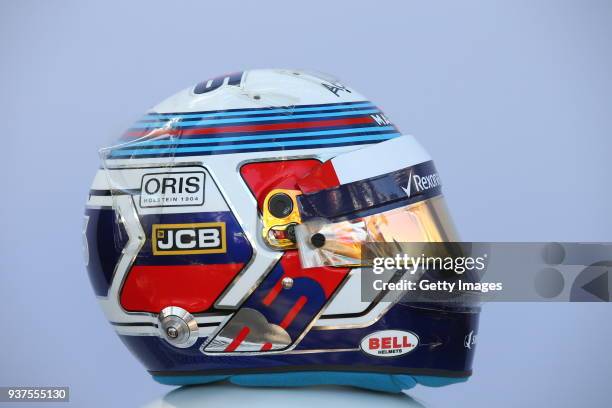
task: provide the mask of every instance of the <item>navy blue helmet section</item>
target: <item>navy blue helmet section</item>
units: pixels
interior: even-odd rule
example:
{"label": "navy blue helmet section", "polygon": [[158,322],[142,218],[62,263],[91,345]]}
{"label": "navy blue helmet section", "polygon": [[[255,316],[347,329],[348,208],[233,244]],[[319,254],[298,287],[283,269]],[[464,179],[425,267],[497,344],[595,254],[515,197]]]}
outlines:
{"label": "navy blue helmet section", "polygon": [[[320,330],[312,329],[299,344],[294,353],[247,355],[233,355],[231,359],[205,355],[198,349],[207,339],[202,338],[188,349],[176,349],[160,338],[147,336],[120,336],[122,340],[153,375],[238,374],[242,372],[305,371],[320,370],[342,370],[395,373],[465,377],[471,375],[474,346],[466,347],[466,338],[478,331],[478,313],[451,313],[415,308],[402,303],[394,305],[378,322],[363,328]],[[391,357],[376,357],[363,352],[359,347],[361,340],[369,334],[388,328],[413,331],[419,338],[418,347],[410,353]],[[319,350],[320,352],[300,353],[300,350]]]}

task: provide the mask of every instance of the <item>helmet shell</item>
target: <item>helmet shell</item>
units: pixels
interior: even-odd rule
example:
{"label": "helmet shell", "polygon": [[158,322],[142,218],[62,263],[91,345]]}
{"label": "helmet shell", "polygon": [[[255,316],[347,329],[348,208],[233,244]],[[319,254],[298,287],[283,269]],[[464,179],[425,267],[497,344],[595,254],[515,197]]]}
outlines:
{"label": "helmet shell", "polygon": [[[332,78],[294,70],[273,69],[238,72],[207,80],[183,90],[155,106],[121,136],[117,144],[101,150],[102,166],[94,178],[85,212],[86,261],[92,286],[108,319],[125,344],[160,382],[171,383],[207,382],[207,376],[231,376],[243,373],[299,372],[316,370],[441,376],[461,379],[470,375],[473,349],[464,347],[464,337],[477,329],[477,314],[418,310],[384,296],[372,302],[361,302],[358,268],[302,268],[295,250],[280,252],[269,247],[261,238],[263,201],[270,190],[295,188],[295,182],[332,157],[402,136],[382,111],[355,90]],[[412,339],[396,358],[377,357],[362,348],[367,338]],[[248,331],[237,330],[228,337],[221,330],[230,320],[243,322]],[[428,344],[444,343],[444,352],[432,353]],[[414,142],[415,149],[404,154],[421,157],[424,151]],[[291,280],[292,290],[277,289]],[[273,341],[259,342],[264,337]]]}

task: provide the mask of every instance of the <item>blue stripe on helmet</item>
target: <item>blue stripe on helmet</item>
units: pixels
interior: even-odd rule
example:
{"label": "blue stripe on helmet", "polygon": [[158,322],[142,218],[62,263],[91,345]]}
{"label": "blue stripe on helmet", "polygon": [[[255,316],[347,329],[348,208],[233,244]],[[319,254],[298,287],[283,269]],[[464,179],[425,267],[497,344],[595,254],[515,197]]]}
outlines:
{"label": "blue stripe on helmet", "polygon": [[304,140],[276,142],[256,143],[240,145],[206,146],[151,149],[135,149],[113,150],[110,157],[165,155],[179,153],[220,152],[223,153],[224,150],[235,151],[244,151],[255,150],[263,148],[291,148],[296,149],[313,145],[331,145],[347,143],[369,141],[380,141],[389,139],[400,136],[399,132],[389,134],[356,136],[326,139]]}
{"label": "blue stripe on helmet", "polygon": [[204,113],[187,113],[183,114],[165,113],[152,113],[147,115],[143,120],[152,119],[164,120],[177,118],[182,119],[235,116],[280,113],[290,114],[302,112],[310,112],[336,110],[342,110],[350,112],[356,108],[370,108],[374,106],[370,101],[351,105],[335,105],[312,107],[297,107],[275,108],[264,108],[240,111],[232,111]]}
{"label": "blue stripe on helmet", "polygon": [[307,137],[315,137],[319,136],[340,134],[363,133],[391,131],[396,129],[392,126],[386,126],[382,127],[375,126],[371,127],[355,128],[308,132],[300,132],[258,135],[237,136],[206,138],[180,138],[157,140],[147,140],[130,143],[125,147],[157,146],[155,145],[184,145],[209,143],[238,142],[252,140],[268,140],[288,138]]}

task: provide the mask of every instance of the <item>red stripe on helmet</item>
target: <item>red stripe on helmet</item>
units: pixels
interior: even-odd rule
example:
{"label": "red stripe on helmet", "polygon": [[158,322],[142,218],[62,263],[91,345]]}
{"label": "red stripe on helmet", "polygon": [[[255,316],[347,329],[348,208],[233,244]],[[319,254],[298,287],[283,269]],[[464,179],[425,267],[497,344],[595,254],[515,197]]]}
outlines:
{"label": "red stripe on helmet", "polygon": [[250,331],[250,327],[244,326],[240,331],[238,334],[226,348],[225,351],[227,352],[231,352],[235,350],[244,340],[248,335]]}
{"label": "red stripe on helmet", "polygon": [[268,124],[258,124],[240,125],[213,127],[201,127],[193,129],[168,129],[161,127],[154,129],[129,131],[124,134],[124,137],[140,137],[150,135],[156,136],[156,133],[172,135],[189,136],[194,136],[212,134],[269,131],[282,130],[301,129],[323,127],[329,127],[372,123],[373,119],[369,116],[352,118],[302,122],[292,122]]}
{"label": "red stripe on helmet", "polygon": [[285,329],[290,326],[293,321],[297,315],[306,303],[308,298],[305,296],[301,296],[285,316],[280,324],[281,327]]}

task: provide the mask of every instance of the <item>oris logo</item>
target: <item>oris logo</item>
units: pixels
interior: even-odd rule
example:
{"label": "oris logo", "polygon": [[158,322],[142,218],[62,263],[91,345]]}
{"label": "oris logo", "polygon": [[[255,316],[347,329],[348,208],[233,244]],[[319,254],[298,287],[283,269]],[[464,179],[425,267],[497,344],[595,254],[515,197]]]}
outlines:
{"label": "oris logo", "polygon": [[395,330],[385,330],[373,333],[367,336],[361,341],[360,346],[361,350],[368,354],[379,357],[390,357],[397,356],[409,353],[417,347],[419,340],[417,335],[411,332]]}
{"label": "oris logo", "polygon": [[204,204],[204,196],[205,176],[205,172],[179,172],[175,173],[161,173],[145,174],[142,179],[141,186],[140,204],[141,208],[166,207],[191,206],[199,206]]}
{"label": "oris logo", "polygon": [[152,229],[152,249],[154,255],[173,255],[196,254],[203,254],[226,253],[226,226],[224,222],[212,222],[210,223],[176,224],[153,224]]}

